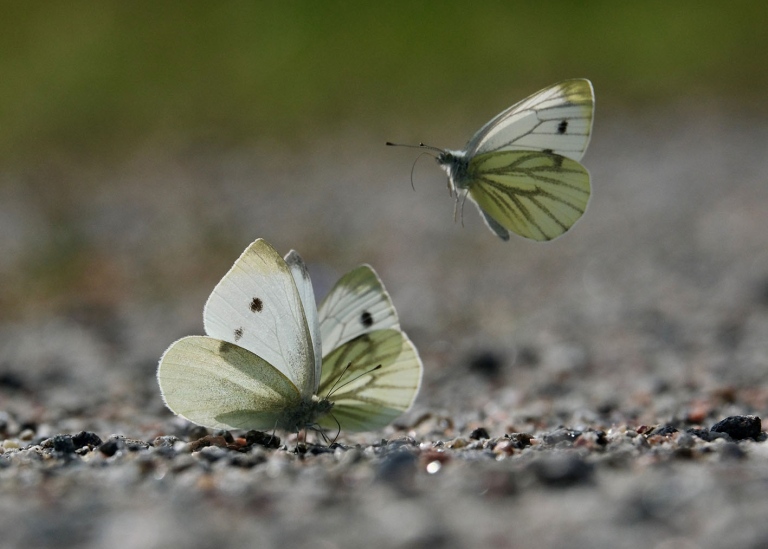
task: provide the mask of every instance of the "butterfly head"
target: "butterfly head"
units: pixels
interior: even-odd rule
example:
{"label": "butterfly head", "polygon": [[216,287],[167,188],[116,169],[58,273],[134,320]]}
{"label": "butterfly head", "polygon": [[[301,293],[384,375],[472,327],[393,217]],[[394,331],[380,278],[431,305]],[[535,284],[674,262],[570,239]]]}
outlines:
{"label": "butterfly head", "polygon": [[438,163],[446,172],[452,185],[456,188],[461,189],[466,188],[467,185],[462,183],[469,181],[467,176],[469,164],[468,157],[464,151],[443,150],[436,158]]}

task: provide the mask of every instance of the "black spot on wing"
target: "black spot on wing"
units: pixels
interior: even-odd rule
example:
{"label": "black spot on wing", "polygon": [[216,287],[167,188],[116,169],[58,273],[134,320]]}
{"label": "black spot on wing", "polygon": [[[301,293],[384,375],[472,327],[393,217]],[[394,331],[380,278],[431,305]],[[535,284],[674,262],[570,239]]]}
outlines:
{"label": "black spot on wing", "polygon": [[243,328],[241,327],[239,328],[237,328],[234,332],[234,338],[236,342],[240,340],[242,338],[243,334]]}
{"label": "black spot on wing", "polygon": [[360,321],[363,327],[368,328],[372,326],[374,321],[372,316],[370,312],[366,311],[365,311],[361,314],[360,319]]}
{"label": "black spot on wing", "polygon": [[562,120],[558,125],[557,130],[559,135],[565,134],[568,127],[568,121],[566,120]]}
{"label": "black spot on wing", "polygon": [[257,297],[254,297],[250,303],[250,310],[253,312],[261,312],[263,308],[263,303],[261,299]]}

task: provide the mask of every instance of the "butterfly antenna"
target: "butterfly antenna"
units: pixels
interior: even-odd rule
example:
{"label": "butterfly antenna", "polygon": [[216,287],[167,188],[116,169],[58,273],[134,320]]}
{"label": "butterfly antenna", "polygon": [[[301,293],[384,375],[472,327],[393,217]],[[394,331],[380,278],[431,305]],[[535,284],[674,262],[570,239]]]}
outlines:
{"label": "butterfly antenna", "polygon": [[415,166],[420,158],[424,155],[428,155],[433,156],[432,152],[442,153],[443,151],[439,148],[426,145],[423,143],[419,143],[419,145],[399,144],[388,142],[385,144],[388,146],[394,146],[411,148],[426,149],[431,152],[424,152],[416,158],[412,166],[411,173],[411,182],[412,188],[415,192],[414,176]]}
{"label": "butterfly antenna", "polygon": [[[357,376],[347,381],[341,385],[330,391],[329,392],[326,398],[330,398],[333,392],[340,389],[349,384],[364,376],[381,368],[383,364],[380,364],[366,371],[361,373]],[[346,371],[351,364],[351,361],[345,370]],[[340,379],[344,372],[339,376],[339,380]]]}
{"label": "butterfly antenna", "polygon": [[337,379],[334,383],[334,384],[326,395],[325,399],[327,400],[335,390],[336,386],[349,368],[350,368],[352,364],[353,363],[349,362],[342,371],[337,378]]}
{"label": "butterfly antenna", "polygon": [[400,144],[387,141],[385,145],[389,146],[413,148],[432,151],[438,153],[444,153],[443,149],[425,144],[421,141],[418,145],[406,144]]}

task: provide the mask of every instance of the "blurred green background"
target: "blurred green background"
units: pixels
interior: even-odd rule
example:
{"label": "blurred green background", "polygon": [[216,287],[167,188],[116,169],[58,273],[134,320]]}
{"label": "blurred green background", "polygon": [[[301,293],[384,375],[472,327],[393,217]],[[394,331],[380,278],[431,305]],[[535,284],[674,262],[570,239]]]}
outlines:
{"label": "blurred green background", "polygon": [[765,109],[768,59],[765,36],[768,10],[763,2],[666,2],[632,3],[570,2],[430,2],[348,3],[190,2],[186,3],[116,2],[5,3],[0,21],[0,143],[4,169],[24,169],[59,155],[89,164],[125,154],[149,140],[164,145],[205,141],[223,146],[258,140],[299,140],[322,137],[349,125],[377,129],[418,128],[427,121],[469,110],[487,114],[550,83],[569,77],[590,77],[599,91],[598,104],[639,110],[661,102],[720,101],[732,107],[748,104]]}
{"label": "blurred green background", "polygon": [[[412,156],[377,147],[390,140],[458,147],[490,116],[544,86],[571,77],[590,77],[597,91],[596,136],[606,125],[642,120],[645,112],[731,113],[765,120],[768,56],[765,37],[768,10],[763,2],[399,2],[373,3],[311,2],[77,2],[3,4],[0,30],[0,306],[10,318],[21,313],[42,314],[83,301],[112,304],[136,294],[152,297],[184,292],[177,280],[200,280],[193,308],[248,241],[263,234],[285,217],[286,237],[275,246],[305,249],[315,262],[333,245],[361,253],[368,249],[337,240],[351,231],[339,214],[347,203],[366,206],[366,186],[387,185],[371,179],[358,197],[331,179],[365,180],[365,174],[379,172],[382,161],[398,176],[390,184],[405,195]],[[314,164],[326,166],[328,182],[308,194]],[[326,217],[297,228],[294,219],[322,207]],[[249,214],[236,209],[250,200],[269,206]],[[420,221],[403,210],[404,225],[417,234]],[[442,202],[441,224],[449,226],[448,204]],[[243,157],[249,159],[246,167],[228,169]],[[346,170],[350,161],[360,164],[359,173]],[[408,202],[433,198],[407,194]],[[244,228],[234,236],[235,217]],[[348,261],[374,261],[365,255]]]}

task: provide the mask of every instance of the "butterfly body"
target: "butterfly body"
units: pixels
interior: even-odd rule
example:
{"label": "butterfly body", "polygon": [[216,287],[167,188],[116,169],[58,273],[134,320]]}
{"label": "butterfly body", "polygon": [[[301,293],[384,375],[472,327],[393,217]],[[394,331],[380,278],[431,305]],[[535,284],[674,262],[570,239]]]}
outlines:
{"label": "butterfly body", "polygon": [[288,406],[281,416],[276,419],[275,427],[290,432],[297,432],[303,429],[315,427],[321,418],[330,412],[334,404],[328,399],[312,395],[311,397],[302,399],[297,405]]}
{"label": "butterfly body", "polygon": [[450,187],[454,191],[467,189],[471,184],[471,179],[468,175],[469,169],[469,159],[465,151],[445,150],[437,155],[437,163],[447,172]]}

